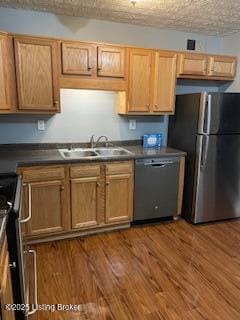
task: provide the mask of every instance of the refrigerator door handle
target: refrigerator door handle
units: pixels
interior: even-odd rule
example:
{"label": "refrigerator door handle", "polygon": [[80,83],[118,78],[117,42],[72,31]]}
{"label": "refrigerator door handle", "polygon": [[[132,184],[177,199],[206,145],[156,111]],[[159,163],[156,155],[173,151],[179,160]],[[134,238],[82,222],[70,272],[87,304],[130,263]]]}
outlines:
{"label": "refrigerator door handle", "polygon": [[202,137],[201,150],[200,165],[200,169],[204,169],[207,157],[207,154],[209,142],[209,135],[203,135]]}
{"label": "refrigerator door handle", "polygon": [[201,99],[200,110],[199,118],[198,131],[199,134],[209,134],[210,130],[211,122],[211,101],[212,97],[211,94],[207,94],[205,91],[202,95]]}
{"label": "refrigerator door handle", "polygon": [[[204,132],[204,134],[208,134],[210,133],[211,117],[211,98],[212,98],[211,94],[208,95],[207,104],[207,112],[206,127],[206,132]],[[205,116],[206,118],[206,115]]]}

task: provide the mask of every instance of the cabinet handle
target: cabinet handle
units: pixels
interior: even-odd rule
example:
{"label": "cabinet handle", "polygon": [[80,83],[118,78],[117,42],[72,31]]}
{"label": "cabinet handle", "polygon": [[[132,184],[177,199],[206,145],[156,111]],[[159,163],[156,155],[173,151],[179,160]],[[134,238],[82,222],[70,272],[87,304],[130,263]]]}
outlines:
{"label": "cabinet handle", "polygon": [[32,315],[32,314],[36,313],[37,309],[38,301],[38,286],[37,269],[37,254],[35,250],[28,250],[28,253],[33,255],[34,267],[34,302],[36,307],[32,309],[32,310],[28,312],[28,315]]}
{"label": "cabinet handle", "polygon": [[97,63],[98,65],[97,70],[100,71],[101,71],[102,67],[102,57],[100,49],[98,47],[98,59]]}
{"label": "cabinet handle", "polygon": [[106,185],[109,186],[110,184],[110,182],[106,182]]}
{"label": "cabinet handle", "polygon": [[59,101],[54,101],[54,104],[56,108],[59,108]]}
{"label": "cabinet handle", "polygon": [[158,110],[158,105],[156,103],[154,106],[155,111],[156,110]]}
{"label": "cabinet handle", "polygon": [[17,264],[16,266],[16,262],[14,262],[8,265],[10,266],[8,267],[12,268],[16,268]]}
{"label": "cabinet handle", "polygon": [[101,185],[98,181],[97,183],[97,187],[100,187]]}
{"label": "cabinet handle", "polygon": [[26,223],[30,221],[32,217],[32,196],[31,185],[29,182],[28,187],[28,217],[24,219],[20,220],[20,223]]}
{"label": "cabinet handle", "polygon": [[146,106],[149,111],[150,111],[150,104],[147,104]]}
{"label": "cabinet handle", "polygon": [[205,66],[204,71],[207,75],[208,67],[208,63],[209,62],[205,61]]}
{"label": "cabinet handle", "polygon": [[63,191],[65,190],[65,187],[62,185],[61,184],[60,190]]}

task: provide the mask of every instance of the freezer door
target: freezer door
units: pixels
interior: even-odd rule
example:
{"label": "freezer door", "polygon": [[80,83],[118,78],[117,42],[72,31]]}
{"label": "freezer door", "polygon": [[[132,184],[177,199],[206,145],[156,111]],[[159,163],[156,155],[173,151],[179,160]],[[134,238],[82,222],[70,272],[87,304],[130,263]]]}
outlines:
{"label": "freezer door", "polygon": [[215,135],[209,136],[200,135],[197,137],[198,155],[196,165],[195,203],[193,206],[193,214],[192,221],[196,223],[226,219],[231,218],[240,217],[240,135],[223,135],[219,136]]}
{"label": "freezer door", "polygon": [[202,96],[201,106],[200,108],[201,110],[199,118],[199,124],[198,133],[209,134],[227,134],[240,133],[240,93],[203,93]]}

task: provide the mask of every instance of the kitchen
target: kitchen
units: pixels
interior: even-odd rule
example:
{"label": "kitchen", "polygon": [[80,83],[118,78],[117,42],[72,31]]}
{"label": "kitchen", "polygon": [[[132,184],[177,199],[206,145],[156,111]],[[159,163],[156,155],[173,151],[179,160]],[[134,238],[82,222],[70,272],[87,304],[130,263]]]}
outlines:
{"label": "kitchen", "polygon": [[[234,157],[238,159],[238,150],[229,148],[231,144],[212,143],[212,136],[224,135],[237,141],[233,135],[237,133],[238,104],[239,76],[237,57],[239,50],[239,30],[233,2],[220,9],[214,0],[207,12],[202,1],[165,1],[160,5],[153,1],[151,11],[146,1],[118,1],[115,9],[112,1],[97,1],[94,5],[81,1],[61,3],[57,1],[35,3],[31,1],[0,1],[0,102],[0,162],[2,195],[9,197],[5,203],[9,215],[4,214],[1,226],[0,296],[2,319],[239,319],[238,279],[239,275],[238,220],[217,221],[238,216],[238,161],[229,161]],[[190,172],[192,151],[196,155],[198,150],[202,150],[200,173],[207,167],[207,175],[199,185],[198,192],[189,193],[189,181],[198,171]],[[201,148],[191,149],[188,142],[190,136],[199,136]],[[197,202],[195,220],[187,214],[187,205],[193,201]],[[210,206],[202,207],[201,196],[201,187],[210,199]],[[197,120],[193,112],[205,115],[200,126],[193,131],[193,125]],[[224,132],[219,131],[222,117],[227,117],[230,127],[224,125]],[[163,20],[162,9],[171,16],[179,14],[178,18]],[[220,190],[221,206],[226,211],[221,217],[217,197]],[[217,24],[218,15],[233,23]],[[162,17],[154,23],[152,7]],[[203,207],[204,214],[199,222],[197,214]],[[15,304],[22,304],[22,310],[13,310]],[[225,177],[222,173],[230,165],[231,169]],[[232,153],[224,158],[224,150]],[[196,193],[200,202],[193,199]],[[186,50],[193,45],[196,50]],[[210,220],[215,222],[201,224]]]}

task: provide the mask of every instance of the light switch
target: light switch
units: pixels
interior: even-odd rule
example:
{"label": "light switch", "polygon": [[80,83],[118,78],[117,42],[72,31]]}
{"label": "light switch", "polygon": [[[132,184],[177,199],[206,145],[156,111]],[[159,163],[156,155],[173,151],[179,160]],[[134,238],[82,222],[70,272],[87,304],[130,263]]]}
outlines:
{"label": "light switch", "polygon": [[136,130],[136,120],[135,119],[133,120],[129,120],[129,130]]}
{"label": "light switch", "polygon": [[38,120],[37,125],[39,131],[44,131],[45,129],[45,121],[43,120]]}

